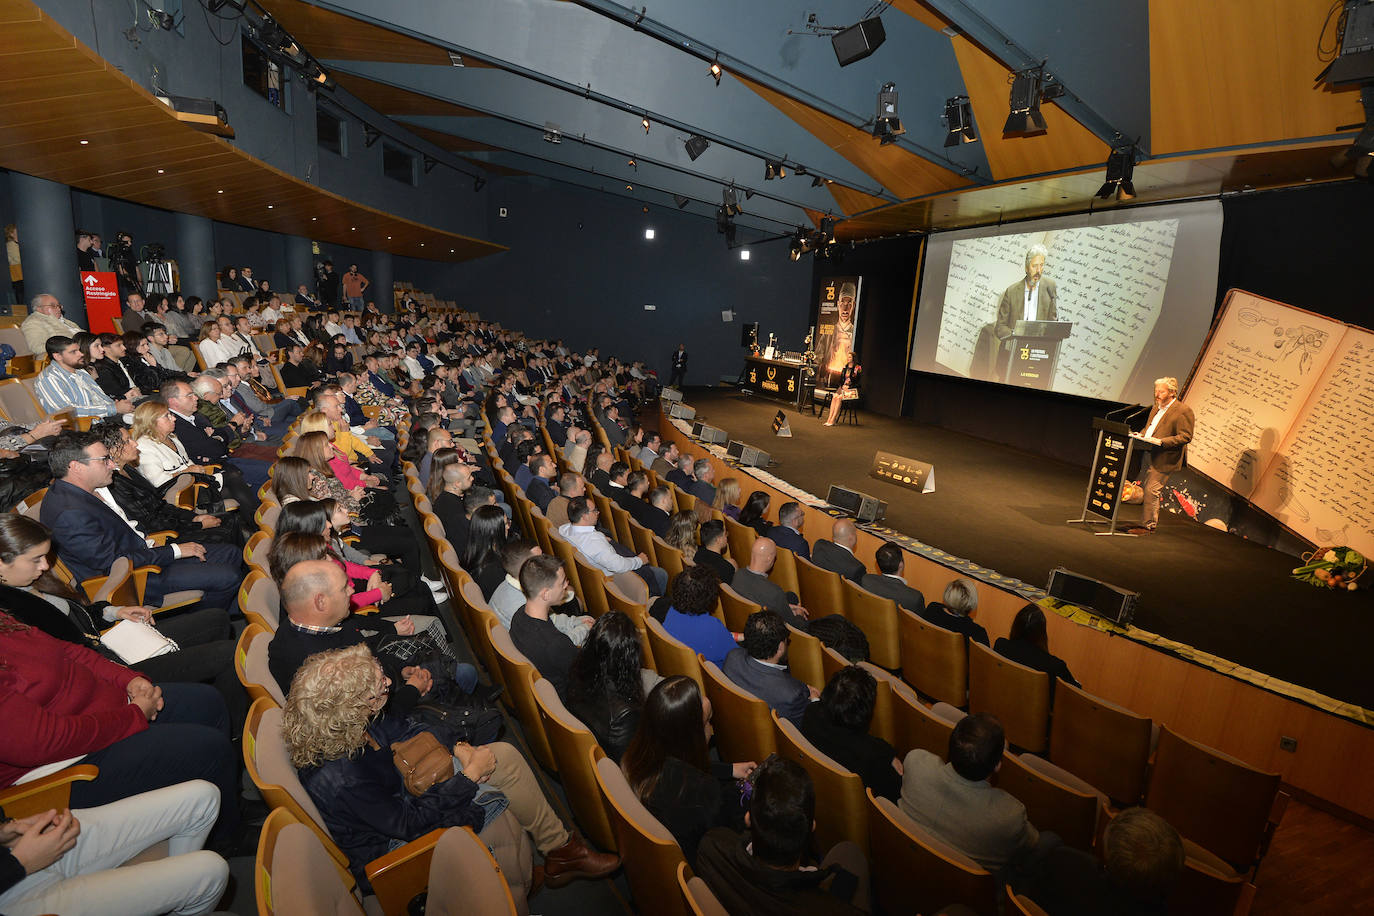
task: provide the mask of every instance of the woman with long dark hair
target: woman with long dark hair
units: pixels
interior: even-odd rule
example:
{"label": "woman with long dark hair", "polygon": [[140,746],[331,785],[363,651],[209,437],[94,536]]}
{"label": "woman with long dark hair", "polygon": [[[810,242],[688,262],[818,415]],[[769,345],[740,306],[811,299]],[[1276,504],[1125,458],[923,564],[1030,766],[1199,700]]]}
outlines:
{"label": "woman with long dark hair", "polygon": [[597,619],[570,668],[567,689],[567,706],[592,732],[607,755],[617,762],[621,760],[637,729],[644,702],[642,643],[635,623],[625,614],[613,610]]}
{"label": "woman with long dark hair", "polygon": [[486,505],[477,508],[472,514],[469,526],[467,543],[460,561],[461,565],[473,578],[481,588],[484,599],[489,600],[506,576],[502,560],[502,549],[506,544],[509,533],[509,523],[505,514],[498,506]]}
{"label": "woman with long dark hair", "polygon": [[199,682],[212,684],[224,698],[236,727],[243,723],[247,708],[246,697],[233,668],[235,642],[227,610],[215,608],[189,610],[155,619],[153,610],[142,606],[116,606],[104,601],[89,602],[51,572],[48,561],[52,546],[50,531],[40,522],[18,513],[0,513],[0,605],[18,620],[64,642],[85,647],[120,665],[129,664],[100,641],[102,631],[125,619],[149,624],[179,646],[176,651],[138,661],[138,669],[155,682]]}
{"label": "woman with long dark hair", "polygon": [[1035,604],[1026,604],[1014,617],[1008,637],[997,639],[993,646],[995,652],[1019,664],[1042,671],[1050,675],[1051,700],[1053,698],[1056,680],[1061,679],[1075,687],[1082,686],[1073,677],[1066,663],[1049,651],[1046,618],[1043,610]]}
{"label": "woman with long dark hair", "polygon": [[694,864],[700,839],[709,828],[722,825],[742,832],[744,825],[738,780],[746,779],[756,763],[713,763],[708,754],[711,708],[694,679],[680,675],[664,679],[647,696],[637,729],[620,763],[630,787],[653,815],[673,834],[689,864]]}
{"label": "woman with long dark hair", "polygon": [[760,537],[766,536],[769,524],[765,516],[770,504],[770,495],[764,491],[756,490],[751,493],[739,513],[738,521],[754,529]]}

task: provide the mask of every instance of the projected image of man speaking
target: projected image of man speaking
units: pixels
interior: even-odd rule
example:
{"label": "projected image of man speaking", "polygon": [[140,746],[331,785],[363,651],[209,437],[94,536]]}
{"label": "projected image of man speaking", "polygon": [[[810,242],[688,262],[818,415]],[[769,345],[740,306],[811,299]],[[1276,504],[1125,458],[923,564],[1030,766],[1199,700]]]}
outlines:
{"label": "projected image of man speaking", "polygon": [[1057,291],[1055,281],[1044,274],[1048,250],[1044,245],[1034,244],[1027,249],[1024,261],[1025,276],[1006,289],[999,302],[994,333],[1000,344],[996,363],[997,379],[1003,378],[1010,359],[1010,342],[1016,323],[1020,321],[1057,321]]}

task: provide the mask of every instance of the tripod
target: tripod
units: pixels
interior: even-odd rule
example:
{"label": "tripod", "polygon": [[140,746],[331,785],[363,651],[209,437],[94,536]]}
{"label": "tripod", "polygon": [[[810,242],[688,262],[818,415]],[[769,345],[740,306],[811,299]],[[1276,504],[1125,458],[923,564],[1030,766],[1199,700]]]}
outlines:
{"label": "tripod", "polygon": [[145,294],[159,293],[164,294],[169,294],[173,292],[172,273],[171,263],[166,260],[151,260],[144,263]]}

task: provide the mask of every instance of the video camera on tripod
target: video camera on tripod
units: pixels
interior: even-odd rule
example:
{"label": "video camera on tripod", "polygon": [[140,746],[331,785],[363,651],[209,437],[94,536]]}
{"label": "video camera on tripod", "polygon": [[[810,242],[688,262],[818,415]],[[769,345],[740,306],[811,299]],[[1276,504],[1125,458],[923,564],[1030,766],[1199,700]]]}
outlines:
{"label": "video camera on tripod", "polygon": [[166,246],[161,243],[147,243],[140,250],[140,262],[144,279],[144,295],[154,293],[169,294],[174,291],[171,262],[167,258]]}

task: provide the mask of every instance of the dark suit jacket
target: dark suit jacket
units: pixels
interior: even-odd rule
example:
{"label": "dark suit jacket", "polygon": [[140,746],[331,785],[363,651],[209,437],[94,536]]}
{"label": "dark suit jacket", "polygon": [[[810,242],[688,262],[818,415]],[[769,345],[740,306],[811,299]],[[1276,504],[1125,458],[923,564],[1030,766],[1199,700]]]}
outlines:
{"label": "dark suit jacket", "polygon": [[557,494],[542,477],[534,476],[525,489],[526,496],[537,505],[542,513]]}
{"label": "dark suit jacket", "polygon": [[195,463],[221,463],[227,460],[229,453],[228,444],[221,439],[213,436],[207,420],[203,417],[195,414],[195,425],[173,412],[175,422],[174,433]]}
{"label": "dark suit jacket", "polygon": [[627,508],[633,520],[641,526],[662,537],[666,533],[670,517],[667,513],[651,504],[646,500],[634,500]]}
{"label": "dark suit jacket", "polygon": [[1072,675],[1066,663],[1060,658],[1026,640],[1012,640],[1008,638],[1000,638],[993,644],[993,650],[998,654],[1019,664],[1042,671],[1050,675],[1051,681],[1051,698],[1053,693],[1055,679],[1061,679],[1076,687],[1081,686]]}
{"label": "dark suit jacket", "polygon": [[862,587],[873,594],[893,599],[900,606],[920,615],[926,605],[921,591],[912,588],[902,580],[884,574],[864,574],[860,581]]}
{"label": "dark suit jacket", "polygon": [[664,476],[667,481],[674,484],[680,489],[690,492],[691,486],[696,482],[678,467],[667,472]]}
{"label": "dark suit jacket", "polygon": [[[1011,336],[1015,324],[1022,319],[1026,289],[1024,278],[1007,288],[1000,300],[995,327],[995,335],[1004,342]],[[1037,306],[1037,320],[1048,321],[1057,319],[1057,291],[1055,281],[1042,275]]]}
{"label": "dark suit jacket", "polygon": [[[1153,435],[1161,440],[1161,444],[1153,448],[1149,457],[1150,466],[1155,470],[1166,474],[1181,470],[1186,462],[1186,446],[1193,436],[1194,416],[1193,410],[1176,398],[1165,410],[1164,414],[1154,431]],[[1153,410],[1146,422],[1146,429],[1153,418]]]}
{"label": "dark suit jacket", "polygon": [[861,583],[866,574],[866,569],[862,561],[848,551],[827,539],[821,539],[816,542],[813,554],[810,558],[811,562],[817,566],[835,572],[856,583]]}
{"label": "dark suit jacket", "polygon": [[807,685],[795,678],[786,670],[775,669],[751,657],[741,646],[732,650],[726,657],[722,671],[733,683],[762,700],[781,717],[788,719],[800,729],[803,715],[811,701]]}
{"label": "dark suit jacket", "polygon": [[169,546],[151,548],[118,515],[96,496],[62,480],[55,479],[41,503],[40,521],[50,529],[62,560],[79,580],[108,574],[110,566],[117,557],[127,556],[134,566],[167,564],[175,559],[173,548]]}
{"label": "dark suit jacket", "polygon": [[713,571],[721,581],[728,584],[732,582],[736,569],[725,557],[705,548],[698,548],[693,558],[695,565],[704,566]]}
{"label": "dark suit jacket", "polygon": [[774,524],[768,530],[767,536],[776,543],[778,547],[786,548],[798,556],[811,560],[811,549],[809,544],[802,535],[790,528],[782,525]]}
{"label": "dark suit jacket", "polygon": [[610,499],[615,504],[633,515],[633,505],[645,502],[631,494],[627,487],[608,486],[604,492]]}
{"label": "dark suit jacket", "polygon": [[698,480],[691,483],[687,490],[695,497],[709,506],[713,503],[716,493],[716,489],[714,485],[710,483]]}
{"label": "dark suit jacket", "polygon": [[461,556],[466,546],[469,521],[463,513],[463,499],[455,494],[445,491],[439,494],[432,503],[435,514],[440,520],[445,532],[446,538],[454,548],[458,556]]}
{"label": "dark suit jacket", "polygon": [[131,386],[130,381],[132,373],[126,376],[125,372],[121,371],[120,364],[109,356],[93,364],[97,384],[107,395],[116,400],[124,399],[131,387],[136,387],[137,383]]}
{"label": "dark suit jacket", "polygon": [[808,630],[808,622],[793,612],[790,606],[787,595],[783,589],[766,577],[756,573],[745,566],[736,570],[730,582],[731,587],[744,598],[759,604],[765,609],[775,611],[785,622],[802,631]]}
{"label": "dark suit jacket", "polygon": [[991,645],[985,628],[965,616],[950,612],[941,602],[933,602],[917,613],[927,622],[944,629],[964,634],[967,638],[979,642],[985,646]]}

